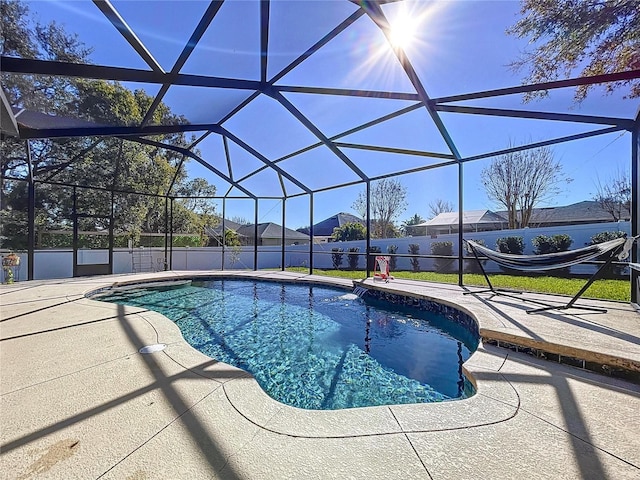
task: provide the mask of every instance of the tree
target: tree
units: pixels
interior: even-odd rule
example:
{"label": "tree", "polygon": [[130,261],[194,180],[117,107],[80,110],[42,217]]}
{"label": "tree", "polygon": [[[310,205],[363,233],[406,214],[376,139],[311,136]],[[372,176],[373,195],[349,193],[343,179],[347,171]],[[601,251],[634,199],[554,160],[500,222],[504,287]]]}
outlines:
{"label": "tree", "polygon": [[240,246],[241,244],[240,238],[238,233],[236,231],[229,229],[227,229],[224,234],[224,241],[226,246]]}
{"label": "tree", "polygon": [[[370,199],[371,216],[373,231],[371,235],[374,238],[384,238],[388,231],[393,231],[389,228],[393,225],[393,220],[403,213],[407,205],[406,200],[406,187],[402,183],[395,179],[383,179],[371,184]],[[360,192],[352,207],[362,218],[366,218],[367,210],[366,206],[367,204],[366,192]]]}
{"label": "tree", "polygon": [[409,244],[408,249],[408,253],[412,255],[410,258],[410,262],[413,272],[417,272],[420,271],[420,260],[418,256],[420,249],[420,244]]}
{"label": "tree", "polygon": [[597,192],[593,199],[598,203],[600,207],[611,215],[614,221],[621,220],[629,215],[631,204],[631,183],[627,173],[618,171],[611,177],[607,183],[603,184],[597,179]]}
{"label": "tree", "polygon": [[429,203],[430,215],[430,219],[433,218],[442,213],[449,212],[454,212],[453,204],[445,200],[438,199],[435,201]]}
{"label": "tree", "polygon": [[228,220],[232,220],[231,221],[241,225],[251,225],[253,222],[244,217],[240,216],[233,216]]}
{"label": "tree", "polygon": [[405,236],[413,235],[413,226],[423,223],[425,220],[417,213],[408,219],[402,222],[401,228],[402,232]]}
{"label": "tree", "polygon": [[[534,45],[533,49],[525,52],[520,58],[511,64],[512,69],[519,71],[525,68],[529,70],[525,81],[535,83],[555,80],[562,77],[568,78],[576,68],[581,68],[581,76],[590,76],[632,70],[640,68],[640,10],[637,0],[522,0],[520,13],[523,17],[506,32],[529,40],[529,45]],[[629,85],[628,98],[640,97],[640,80],[635,79],[609,83],[604,86],[608,94],[621,86]],[[592,85],[577,87],[575,98],[578,102],[584,99]],[[544,96],[547,92],[535,92],[526,97]]]}
{"label": "tree", "polygon": [[371,221],[371,228],[372,232],[377,232],[371,237],[378,238],[394,238],[401,237],[402,233],[400,229],[392,222],[385,222],[381,223],[381,221],[375,219]]}
{"label": "tree", "polygon": [[335,270],[339,270],[343,260],[344,249],[342,248],[333,248],[331,249],[332,253],[332,263],[333,267]]}
{"label": "tree", "polygon": [[[135,238],[142,232],[163,233],[165,226],[165,196],[175,178],[174,191],[212,196],[216,189],[200,178],[188,182],[183,156],[169,149],[113,138],[30,139],[30,150],[36,187],[36,223],[39,230],[56,229],[69,229],[72,223],[73,189],[48,183],[54,181],[63,184],[96,187],[92,189],[77,188],[78,212],[104,216],[110,214],[112,200],[115,232],[128,232]],[[3,75],[3,86],[12,105],[54,115],[68,116],[106,125],[140,125],[154,99],[141,90],[132,91],[117,82],[36,75]],[[2,54],[7,55],[88,64],[91,50],[57,24],[42,25],[29,17],[29,8],[18,0],[7,0],[0,3]],[[2,207],[2,245],[25,249],[27,241],[9,232],[26,228],[26,182],[27,170],[27,151],[23,141],[7,138],[0,142],[0,172],[3,176],[0,200]],[[179,200],[174,202],[173,215],[174,231],[202,234],[202,226],[213,213],[215,206],[208,199],[195,204]],[[163,124],[185,123],[185,119],[172,113],[166,105],[160,103],[154,112],[152,123]],[[192,140],[180,133],[150,138],[174,146],[186,147]],[[105,230],[109,221],[99,217],[80,219],[82,230]]]}
{"label": "tree", "polygon": [[360,257],[358,253],[359,251],[359,247],[350,247],[347,251],[349,252],[347,256],[348,263],[349,265],[349,269],[353,271],[357,269]]}
{"label": "tree", "polygon": [[340,227],[336,227],[333,232],[332,237],[334,241],[343,241],[360,240],[365,239],[366,235],[366,231],[365,227],[361,224],[356,222],[352,222],[344,224]]}
{"label": "tree", "polygon": [[560,183],[572,181],[563,175],[562,168],[559,162],[554,159],[553,151],[547,147],[538,148],[508,153],[495,158],[490,165],[484,168],[481,173],[481,180],[489,199],[504,207],[507,211],[509,229],[523,228],[529,225],[534,207],[541,202],[549,199],[560,192]]}

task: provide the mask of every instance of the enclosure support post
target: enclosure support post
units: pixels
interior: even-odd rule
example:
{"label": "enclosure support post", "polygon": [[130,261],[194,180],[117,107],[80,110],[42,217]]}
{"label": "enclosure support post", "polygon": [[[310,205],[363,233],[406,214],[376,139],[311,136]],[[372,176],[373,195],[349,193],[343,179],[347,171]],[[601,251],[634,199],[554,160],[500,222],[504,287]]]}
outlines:
{"label": "enclosure support post", "polygon": [[257,197],[254,201],[254,259],[254,271],[258,271],[258,201]]}
{"label": "enclosure support post", "polygon": [[458,161],[458,231],[458,285],[462,287],[464,285],[463,278],[464,269],[463,254],[464,251],[463,246],[463,227],[464,223],[463,218],[463,184],[464,186],[463,177],[463,163]]}
{"label": "enclosure support post", "polygon": [[165,200],[164,205],[164,229],[165,233],[164,242],[164,263],[163,270],[166,271],[168,270],[168,257],[169,241],[168,243],[169,229],[168,227],[169,223],[169,218],[168,205],[169,201],[168,196],[165,195],[164,200]]}
{"label": "enclosure support post", "polygon": [[72,207],[73,229],[73,241],[72,245],[73,251],[73,276],[76,277],[77,275],[78,251],[78,229],[77,206],[77,187],[73,185],[73,198]]}
{"label": "enclosure support post", "polygon": [[108,260],[109,266],[109,274],[113,274],[113,261],[114,257],[113,253],[114,245],[114,207],[115,193],[112,188],[110,198],[111,200],[109,220]]}
{"label": "enclosure support post", "polygon": [[28,233],[27,256],[28,263],[27,280],[34,280],[35,238],[35,188],[30,143],[27,139],[26,142],[27,157],[28,169]]}
{"label": "enclosure support post", "polygon": [[225,255],[226,237],[225,233],[226,233],[225,225],[226,211],[226,198],[222,198],[222,231],[221,236],[222,234],[221,245],[222,249],[221,266],[221,270],[225,270]]}
{"label": "enclosure support post", "polygon": [[366,220],[367,228],[365,252],[366,275],[367,279],[370,275],[369,262],[369,255],[371,244],[371,206],[370,195],[371,191],[370,184],[370,180],[366,180]]}
{"label": "enclosure support post", "polygon": [[[631,175],[632,189],[631,212],[631,235],[635,236],[639,235],[640,225],[640,165],[640,108],[635,119],[635,124],[632,133],[631,158]],[[631,292],[631,302],[637,304],[640,300],[638,297],[638,284],[640,273],[636,268],[630,270],[631,280],[630,284]],[[635,247],[631,249],[631,262],[637,264],[640,260],[639,249],[640,251],[640,242],[636,242]]]}
{"label": "enclosure support post", "polygon": [[171,197],[169,198],[170,202],[169,225],[170,242],[169,243],[169,269],[171,270],[173,269],[172,265],[173,255],[173,198]]}
{"label": "enclosure support post", "polygon": [[281,236],[282,240],[281,245],[281,270],[285,272],[285,260],[286,238],[286,232],[285,228],[286,220],[286,198],[283,198],[282,203],[282,231]]}
{"label": "enclosure support post", "polygon": [[313,274],[314,266],[314,197],[313,193],[310,193],[309,212],[310,216],[310,220],[309,234],[310,238],[309,255],[309,274]]}

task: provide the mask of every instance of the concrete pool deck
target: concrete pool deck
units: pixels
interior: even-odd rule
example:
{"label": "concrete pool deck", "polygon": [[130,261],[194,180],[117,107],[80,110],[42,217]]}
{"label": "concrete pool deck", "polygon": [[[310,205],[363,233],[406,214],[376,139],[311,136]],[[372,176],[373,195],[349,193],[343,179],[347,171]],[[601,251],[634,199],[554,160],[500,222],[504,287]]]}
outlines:
{"label": "concrete pool deck", "polygon": [[[283,479],[287,478],[424,479],[530,478],[559,479],[640,479],[640,367],[640,314],[629,304],[581,300],[581,304],[606,305],[607,314],[576,310],[526,315],[523,300],[482,294],[465,296],[458,286],[396,280],[389,283],[365,281],[366,288],[381,288],[458,305],[478,320],[485,343],[464,366],[479,390],[471,399],[435,404],[386,406],[336,411],[306,411],[273,402],[247,373],[202,355],[185,342],[175,324],[155,312],[87,299],[85,293],[120,283],[198,276],[235,275],[352,286],[352,281],[281,272],[205,272],[196,271],[23,282],[0,287],[0,478],[121,479]],[[538,358],[531,353],[588,366],[623,371],[634,383]],[[163,343],[168,348],[152,354],[139,354],[140,347]],[[501,342],[512,349],[496,347],[488,342]]]}

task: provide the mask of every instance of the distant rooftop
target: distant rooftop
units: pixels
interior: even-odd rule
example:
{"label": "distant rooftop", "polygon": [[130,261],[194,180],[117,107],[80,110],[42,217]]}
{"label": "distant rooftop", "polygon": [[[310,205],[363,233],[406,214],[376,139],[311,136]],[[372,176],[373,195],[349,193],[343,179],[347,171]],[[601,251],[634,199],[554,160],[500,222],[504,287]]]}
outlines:
{"label": "distant rooftop", "polygon": [[[258,237],[262,239],[278,239],[282,237],[282,226],[271,222],[258,224]],[[285,228],[285,238],[288,240],[296,240],[307,241],[309,240],[309,236],[303,233],[287,228]],[[242,235],[248,237],[254,237],[254,224],[243,225],[238,228],[237,232]]]}
{"label": "distant rooftop", "polygon": [[[359,217],[348,213],[340,212],[314,225],[314,236],[332,236],[334,228],[338,228],[348,223],[357,223],[365,225],[365,221]],[[298,229],[298,231],[308,235],[310,232],[309,226],[304,228]]]}
{"label": "distant rooftop", "polygon": [[[486,210],[472,210],[463,212],[463,224],[467,225],[484,224],[506,223],[508,221],[505,218],[497,213],[484,209]],[[458,224],[458,212],[443,212],[432,219],[414,226],[415,227],[430,227],[456,225]]]}

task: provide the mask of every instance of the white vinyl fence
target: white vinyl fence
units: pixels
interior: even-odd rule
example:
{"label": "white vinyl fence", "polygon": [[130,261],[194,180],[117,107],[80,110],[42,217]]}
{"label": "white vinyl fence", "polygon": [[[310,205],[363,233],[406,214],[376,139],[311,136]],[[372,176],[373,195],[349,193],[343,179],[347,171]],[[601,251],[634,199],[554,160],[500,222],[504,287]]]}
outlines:
{"label": "white vinyl fence", "polygon": [[[510,236],[523,236],[526,254],[533,254],[532,239],[538,235],[568,234],[573,239],[572,250],[588,245],[592,236],[603,231],[622,231],[630,235],[630,222],[612,222],[595,224],[465,233],[464,238],[484,241],[489,248],[495,248],[495,243],[498,238]],[[164,269],[164,248],[153,248],[131,249],[114,249],[114,261],[113,272],[117,274],[135,273],[141,271],[160,271]],[[223,268],[223,247],[172,248],[172,270],[219,270]],[[68,278],[73,276],[73,252],[69,249],[36,250],[34,261],[34,279]],[[384,255],[389,245],[397,245],[397,254],[408,255],[409,244],[418,244],[420,255],[430,255],[432,242],[449,241],[453,243],[454,255],[458,254],[458,234],[444,234],[434,238],[423,236],[371,240],[371,245],[379,247]],[[314,268],[332,269],[331,248],[344,248],[342,268],[348,268],[347,249],[356,246],[361,254],[365,254],[366,242],[358,241],[314,244]],[[224,257],[224,269],[254,269],[254,247],[235,248],[226,247]],[[279,246],[258,247],[257,269],[282,268],[282,254]],[[285,248],[285,267],[309,267],[309,245],[292,245]],[[79,263],[107,263],[106,251],[78,250]],[[21,262],[14,272],[16,281],[23,281],[27,279],[28,260],[26,252],[17,252],[21,258]],[[398,257],[396,270],[411,270],[409,257]],[[434,259],[420,258],[421,270],[429,270],[433,268]],[[572,269],[571,273],[588,273],[590,267],[577,266]],[[358,266],[361,270],[366,267],[365,256],[361,255]],[[145,262],[139,261],[144,256]]]}

